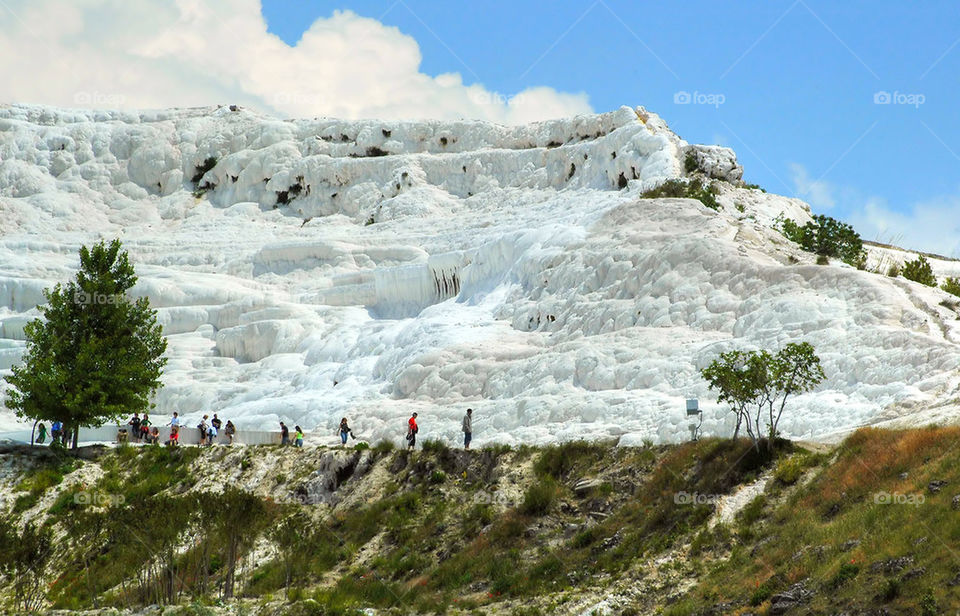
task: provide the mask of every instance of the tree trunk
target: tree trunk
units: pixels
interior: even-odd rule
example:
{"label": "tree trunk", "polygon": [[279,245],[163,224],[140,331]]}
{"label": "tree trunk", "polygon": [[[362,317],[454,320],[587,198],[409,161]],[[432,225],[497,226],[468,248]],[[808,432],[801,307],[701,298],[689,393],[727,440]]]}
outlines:
{"label": "tree trunk", "polygon": [[30,444],[32,447],[35,443],[35,436],[36,427],[39,422],[39,419],[35,419],[31,432],[31,439]]}
{"label": "tree trunk", "polygon": [[78,447],[78,440],[79,426],[73,426],[72,445],[72,449],[76,450]]}

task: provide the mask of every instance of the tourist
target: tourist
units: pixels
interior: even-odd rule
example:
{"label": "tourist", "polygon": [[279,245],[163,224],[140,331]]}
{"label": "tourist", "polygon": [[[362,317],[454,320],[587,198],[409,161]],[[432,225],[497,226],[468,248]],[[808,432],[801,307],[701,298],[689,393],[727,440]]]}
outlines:
{"label": "tourist", "polygon": [[46,438],[47,431],[46,427],[44,423],[40,423],[38,426],[36,444],[43,444]]}
{"label": "tourist", "polygon": [[294,441],[294,445],[299,448],[302,448],[303,446],[304,433],[298,424],[295,428]]}
{"label": "tourist", "polygon": [[138,442],[140,439],[140,428],[141,420],[138,413],[135,412],[132,418],[128,421],[128,425],[131,426],[130,432],[133,440]]}
{"label": "tourist", "polygon": [[212,446],[215,439],[218,433],[217,427],[212,423],[207,427],[207,438],[206,438],[208,446]]}
{"label": "tourist", "polygon": [[179,432],[180,428],[179,425],[171,425],[169,440],[165,444],[169,446],[177,446],[179,443]]}
{"label": "tourist", "polygon": [[149,433],[148,440],[149,443],[155,445],[159,445],[159,430],[157,427],[153,427],[151,432]]}
{"label": "tourist", "polygon": [[199,439],[198,446],[202,446],[206,440],[208,428],[208,415],[204,414],[201,421],[197,426],[199,433]]}
{"label": "tourist", "polygon": [[139,438],[145,439],[149,439],[150,433],[150,427],[151,423],[149,419],[148,414],[145,413],[139,424]]}
{"label": "tourist", "polygon": [[59,421],[53,421],[51,428],[51,444],[55,443],[61,437],[62,429],[62,423]]}
{"label": "tourist", "polygon": [[462,421],[462,430],[464,434],[464,449],[469,451],[472,438],[472,409],[468,408]]}
{"label": "tourist", "polygon": [[348,420],[345,416],[341,421],[338,430],[342,445],[346,445],[348,437],[348,434],[351,438],[355,438],[348,424]]}
{"label": "tourist", "polygon": [[408,449],[415,449],[416,435],[419,429],[416,420],[418,414],[414,412],[408,422],[408,429],[407,433]]}
{"label": "tourist", "polygon": [[234,425],[231,420],[228,420],[225,427],[224,431],[228,439],[228,445],[232,445],[235,433],[236,433],[236,429]]}
{"label": "tourist", "polygon": [[289,430],[287,426],[281,420],[280,424],[281,432],[281,446],[289,446],[290,444]]}
{"label": "tourist", "polygon": [[211,421],[211,425],[216,428],[217,432],[221,431],[222,422],[218,417],[216,413],[215,413],[212,420]]}

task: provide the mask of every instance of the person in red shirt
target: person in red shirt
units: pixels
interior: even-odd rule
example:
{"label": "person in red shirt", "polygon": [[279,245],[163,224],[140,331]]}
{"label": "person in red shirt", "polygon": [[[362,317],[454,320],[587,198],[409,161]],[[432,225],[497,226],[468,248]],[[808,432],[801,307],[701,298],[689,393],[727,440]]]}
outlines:
{"label": "person in red shirt", "polygon": [[416,435],[418,431],[418,426],[416,421],[417,415],[415,411],[411,417],[408,421],[408,431],[407,433],[408,449],[415,449]]}

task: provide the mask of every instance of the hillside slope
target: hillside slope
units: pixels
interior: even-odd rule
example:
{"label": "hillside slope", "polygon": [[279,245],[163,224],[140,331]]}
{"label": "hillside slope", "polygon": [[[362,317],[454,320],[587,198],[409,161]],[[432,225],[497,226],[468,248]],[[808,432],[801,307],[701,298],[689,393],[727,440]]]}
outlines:
{"label": "hillside slope", "polygon": [[[860,430],[832,451],[814,453],[782,441],[774,455],[756,453],[749,444],[711,439],[677,446],[616,447],[578,442],[542,448],[451,450],[434,442],[414,454],[382,446],[371,449],[253,447],[88,449],[79,460],[39,448],[0,452],[0,552],[9,570],[0,580],[0,598],[9,609],[20,595],[44,606],[74,610],[114,608],[125,614],[159,614],[150,604],[175,605],[163,614],[394,614],[423,613],[665,615],[748,614],[936,614],[960,601],[960,567],[956,555],[960,431],[954,427],[904,431]],[[236,554],[234,600],[228,600],[231,554]],[[16,568],[22,559],[33,567],[34,574]]]}
{"label": "hillside slope", "polygon": [[[705,434],[729,434],[733,417],[714,404],[698,372],[721,351],[737,348],[772,348],[802,339],[815,344],[828,378],[817,392],[801,397],[780,426],[789,437],[826,438],[860,425],[904,417],[937,405],[941,417],[955,417],[960,353],[956,311],[942,292],[833,263],[822,267],[771,228],[777,216],[808,221],[807,204],[744,186],[734,153],[726,148],[689,145],[643,108],[507,128],[478,122],[346,122],[328,119],[281,121],[231,107],[134,113],[77,111],[16,105],[0,107],[0,374],[20,360],[24,325],[35,313],[44,289],[71,276],[80,244],[120,236],[141,276],[135,291],[156,306],[169,342],[169,362],[156,404],[161,417],[177,410],[191,421],[213,411],[245,428],[275,428],[279,419],[331,433],[343,415],[369,439],[397,438],[409,413],[419,411],[426,436],[454,442],[464,407],[475,408],[478,443],[544,443],[575,438],[674,441],[687,436],[683,399],[703,399]],[[643,192],[669,179],[691,176],[713,183],[719,210],[692,199],[642,199]],[[939,275],[960,273],[958,264],[935,260]],[[0,428],[12,428],[14,418],[3,410]]]}

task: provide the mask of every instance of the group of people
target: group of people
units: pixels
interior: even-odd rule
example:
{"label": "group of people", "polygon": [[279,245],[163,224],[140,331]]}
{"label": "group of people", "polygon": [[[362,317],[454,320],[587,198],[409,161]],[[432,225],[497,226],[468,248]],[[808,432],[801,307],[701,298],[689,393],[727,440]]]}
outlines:
{"label": "group of people", "polygon": [[[215,412],[211,420],[205,413],[197,427],[199,434],[198,446],[212,446],[221,430],[228,440],[228,444],[232,446],[236,432],[236,427],[229,419],[225,425]],[[130,427],[129,438],[138,443],[159,444],[160,436],[158,427],[153,425],[146,412],[141,418],[139,413],[135,413],[127,423]],[[292,440],[289,427],[282,421],[279,422],[281,434],[281,445],[288,446],[303,447],[304,431],[296,424]],[[172,420],[164,425],[170,427],[169,439],[164,444],[171,446],[179,445],[180,430],[183,426],[183,421],[177,412],[173,412]],[[414,449],[419,428],[417,421],[418,413],[414,412],[407,422],[406,439],[409,451]],[[472,409],[468,407],[462,419],[461,430],[464,435],[464,449],[469,450],[472,439]],[[343,416],[337,430],[342,445],[346,445],[349,439],[356,439],[347,418]],[[58,421],[52,424],[50,434],[53,442],[60,440],[65,444],[68,437],[68,431],[64,429],[62,422]],[[45,424],[39,423],[37,430],[36,443],[42,444],[46,441],[47,431]],[[126,431],[121,431],[124,441],[128,435]]]}
{"label": "group of people", "polygon": [[[469,451],[472,438],[472,409],[468,407],[462,420],[461,429],[464,435],[464,449]],[[416,444],[416,437],[419,431],[419,426],[417,422],[418,413],[414,412],[408,421],[406,439],[408,446],[408,450],[414,449]],[[344,418],[343,423],[347,420]]]}
{"label": "group of people", "polygon": [[[237,429],[229,419],[225,424],[215,413],[212,420],[205,414],[197,426],[199,437],[198,446],[205,445],[212,446],[221,429],[228,440],[228,444],[232,445]],[[127,423],[130,427],[129,438],[136,443],[159,444],[160,437],[159,428],[154,426],[145,412],[142,418],[135,412],[132,417]],[[173,412],[172,418],[165,426],[170,428],[168,440],[164,444],[170,446],[180,445],[180,433],[184,423],[178,412]]]}

